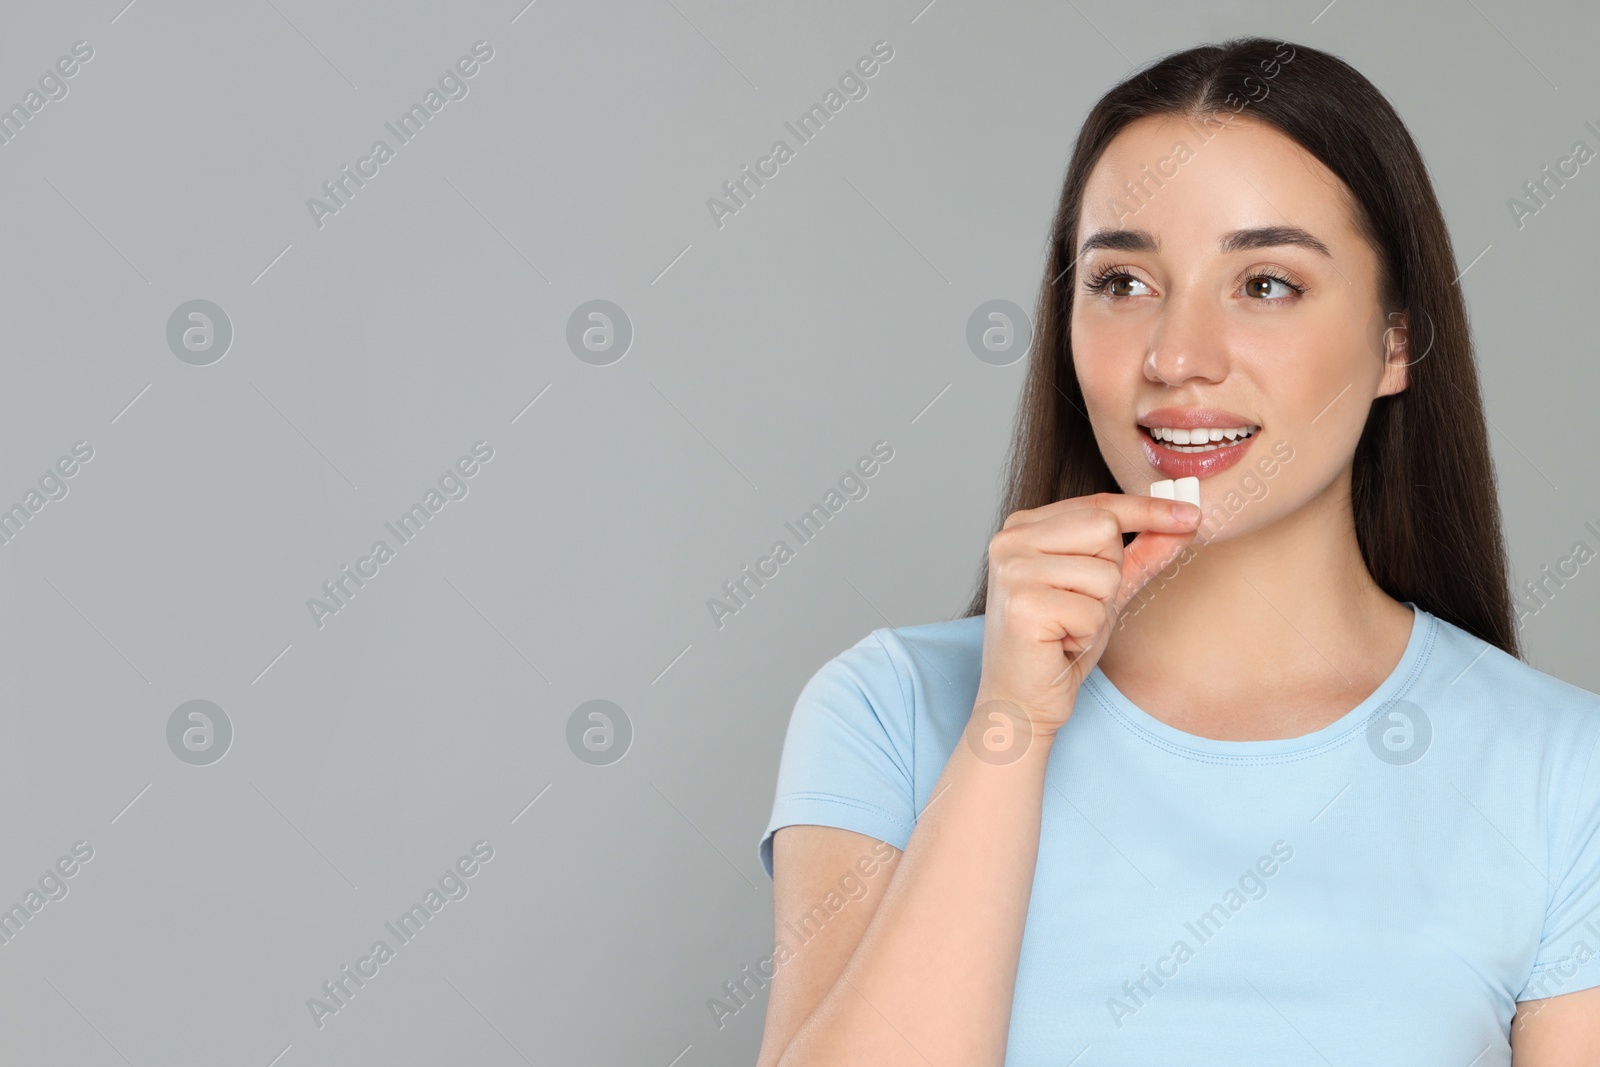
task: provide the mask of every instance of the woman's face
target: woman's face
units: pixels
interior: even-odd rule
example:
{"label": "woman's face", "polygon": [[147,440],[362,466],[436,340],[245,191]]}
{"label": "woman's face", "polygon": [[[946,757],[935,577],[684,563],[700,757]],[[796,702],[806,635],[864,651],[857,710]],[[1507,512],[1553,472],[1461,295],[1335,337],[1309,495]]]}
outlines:
{"label": "woman's face", "polygon": [[[1387,319],[1377,297],[1377,256],[1353,226],[1343,182],[1297,144],[1266,124],[1229,115],[1226,127],[1193,125],[1171,117],[1148,117],[1130,124],[1110,142],[1087,182],[1076,240],[1071,342],[1075,367],[1101,453],[1124,492],[1145,495],[1153,481],[1190,476],[1198,478],[1205,521],[1199,539],[1219,540],[1270,524],[1329,491],[1348,492],[1344,480],[1373,398],[1405,388],[1406,324],[1403,314]],[[1257,432],[1237,445],[1211,431],[1254,428]]]}

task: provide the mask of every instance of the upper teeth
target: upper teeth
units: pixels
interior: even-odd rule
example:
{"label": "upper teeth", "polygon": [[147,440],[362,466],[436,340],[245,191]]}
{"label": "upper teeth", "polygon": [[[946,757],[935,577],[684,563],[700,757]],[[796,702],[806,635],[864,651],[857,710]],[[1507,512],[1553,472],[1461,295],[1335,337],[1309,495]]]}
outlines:
{"label": "upper teeth", "polygon": [[1233,428],[1196,428],[1192,429],[1161,427],[1150,428],[1150,433],[1155,439],[1180,444],[1196,444],[1219,441],[1225,438],[1231,441],[1248,436],[1260,428],[1255,426],[1246,426]]}

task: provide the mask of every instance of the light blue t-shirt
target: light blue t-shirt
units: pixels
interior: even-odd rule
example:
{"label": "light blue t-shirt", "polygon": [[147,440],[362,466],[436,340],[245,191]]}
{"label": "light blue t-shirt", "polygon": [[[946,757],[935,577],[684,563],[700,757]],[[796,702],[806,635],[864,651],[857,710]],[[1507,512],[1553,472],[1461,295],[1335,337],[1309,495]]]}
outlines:
{"label": "light blue t-shirt", "polygon": [[[1371,696],[1328,727],[1294,739],[1225,742],[1184,733],[1136,707],[1095,667],[1048,759],[1038,859],[1020,955],[1006,1067],[1098,1067],[1129,1064],[1507,1067],[1514,1003],[1600,986],[1600,696],[1551,677],[1407,601],[1414,610],[1413,629],[1399,665]],[[819,824],[857,831],[903,849],[971,715],[979,679],[984,618],[875,630],[822,666],[802,689],[787,730],[771,819],[758,847],[770,877],[772,833],[787,824]],[[851,905],[849,896],[830,893],[815,921]],[[801,929],[791,924],[778,940],[803,952]]]}

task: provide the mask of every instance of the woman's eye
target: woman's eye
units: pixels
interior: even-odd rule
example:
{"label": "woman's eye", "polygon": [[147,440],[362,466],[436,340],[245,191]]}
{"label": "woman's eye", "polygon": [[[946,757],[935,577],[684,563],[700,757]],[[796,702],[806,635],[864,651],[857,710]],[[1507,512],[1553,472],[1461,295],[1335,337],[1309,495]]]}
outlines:
{"label": "woman's eye", "polygon": [[[1300,288],[1284,279],[1269,275],[1257,275],[1247,280],[1244,287],[1248,295],[1268,300],[1280,299],[1300,293]],[[1274,295],[1272,291],[1274,286],[1280,287],[1281,291]]]}
{"label": "woman's eye", "polygon": [[1102,273],[1086,282],[1085,289],[1089,294],[1104,294],[1115,300],[1124,299],[1134,294],[1122,291],[1119,287],[1125,284],[1144,285],[1140,280],[1125,272],[1113,270]]}
{"label": "woman's eye", "polygon": [[[1248,278],[1242,287],[1246,295],[1264,302],[1281,302],[1305,292],[1304,287],[1288,279],[1271,274],[1258,274]],[[1088,293],[1103,295],[1114,301],[1121,301],[1139,294],[1125,286],[1145,286],[1143,282],[1126,271],[1112,269],[1102,273],[1086,282],[1085,288]]]}

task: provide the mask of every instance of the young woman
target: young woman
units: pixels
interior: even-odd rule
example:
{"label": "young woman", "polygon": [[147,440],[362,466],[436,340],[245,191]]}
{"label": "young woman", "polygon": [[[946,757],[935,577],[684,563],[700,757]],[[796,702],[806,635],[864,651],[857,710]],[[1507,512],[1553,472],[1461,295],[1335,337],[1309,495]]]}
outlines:
{"label": "young woman", "polygon": [[[1346,62],[1309,48],[1249,37],[1173,54],[1115,87],[1091,111],[1073,152],[1056,216],[1002,515],[973,605],[957,620],[874,631],[816,672],[794,707],[761,856],[775,882],[776,938],[760,1067],[828,1065],[1397,1064],[1418,1067],[1570,1066],[1600,1061],[1600,698],[1521,662],[1485,424],[1454,254],[1419,152],[1390,104]],[[1150,495],[1152,482],[1198,478],[1200,509]]]}

